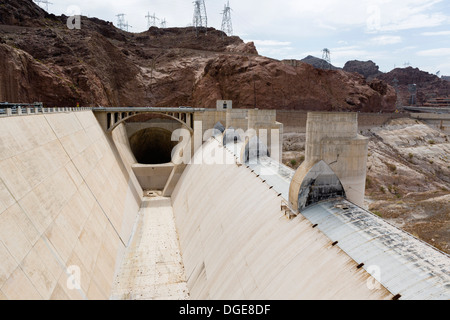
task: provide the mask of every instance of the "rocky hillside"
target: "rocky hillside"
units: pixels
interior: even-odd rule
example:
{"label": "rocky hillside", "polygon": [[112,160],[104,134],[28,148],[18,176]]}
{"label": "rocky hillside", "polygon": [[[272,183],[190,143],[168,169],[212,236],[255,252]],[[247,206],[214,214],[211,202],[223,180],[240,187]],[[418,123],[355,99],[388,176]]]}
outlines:
{"label": "rocky hillside", "polygon": [[409,105],[411,100],[410,99],[411,95],[409,91],[408,86],[412,84],[416,84],[417,90],[416,95],[417,105],[421,105],[431,98],[442,96],[450,96],[450,82],[444,80],[435,75],[421,70],[417,68],[408,67],[406,68],[397,68],[387,73],[382,74],[376,77],[390,84],[394,85],[394,79],[398,79],[399,97],[403,105]]}
{"label": "rocky hillside", "polygon": [[41,101],[50,106],[71,106],[78,102],[85,106],[174,106],[215,107],[215,99],[232,99],[236,108],[273,108],[368,111],[393,111],[395,103],[395,93],[392,87],[381,81],[371,82],[356,74],[342,71],[321,71],[302,62],[297,66],[289,66],[280,61],[259,56],[253,43],[244,43],[239,37],[228,37],[218,30],[210,29],[197,35],[192,28],[154,28],[139,34],[125,32],[114,27],[112,23],[93,18],[82,17],[82,30],[69,30],[66,25],[67,17],[48,14],[30,0],[0,0],[0,101],[20,102]]}
{"label": "rocky hillside", "polygon": [[[375,126],[360,132],[369,139],[369,149],[367,167],[366,194],[366,206],[370,211],[402,229],[425,241],[450,255],[450,231],[449,227],[450,213],[450,139],[448,135],[443,132],[416,120],[405,118],[392,120],[381,126]],[[296,170],[305,159],[305,133],[291,132],[287,129],[284,133],[283,146],[283,163]]]}
{"label": "rocky hillside", "polygon": [[409,86],[415,84],[417,89],[416,96],[416,104],[421,105],[431,98],[442,96],[450,96],[450,82],[446,81],[445,77],[440,78],[436,75],[425,72],[417,68],[408,67],[406,68],[397,68],[387,73],[380,72],[378,66],[372,61],[358,61],[350,61],[344,66],[343,70],[350,72],[355,72],[363,76],[368,81],[375,79],[379,79],[393,86],[396,86],[395,79],[397,80],[399,95],[399,104],[404,105],[411,105],[411,94],[409,90]]}
{"label": "rocky hillside", "polygon": [[379,71],[379,66],[377,65],[372,61],[363,61],[353,60],[347,62],[344,67],[343,70],[349,72],[355,72],[360,74],[368,80],[371,80],[381,74],[383,73]]}
{"label": "rocky hillside", "polygon": [[445,252],[450,253],[450,231],[449,227],[450,215],[450,168],[449,164],[450,144],[448,135],[425,124],[411,119],[396,119],[382,127],[372,129],[363,133],[370,138],[367,178],[366,185],[366,196],[370,210],[398,226]]}
{"label": "rocky hillside", "polygon": [[329,70],[340,70],[341,68],[336,67],[323,59],[309,55],[301,60],[300,61],[308,64],[314,66],[312,67],[319,68]]}

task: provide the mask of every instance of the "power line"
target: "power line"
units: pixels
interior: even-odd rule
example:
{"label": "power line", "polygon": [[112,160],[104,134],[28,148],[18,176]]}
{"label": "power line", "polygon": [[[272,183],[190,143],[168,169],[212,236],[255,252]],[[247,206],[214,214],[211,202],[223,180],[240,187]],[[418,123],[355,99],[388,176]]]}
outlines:
{"label": "power line", "polygon": [[222,25],[221,29],[226,35],[231,36],[233,35],[233,30],[231,16],[231,10],[232,10],[229,4],[229,2],[228,0],[226,5],[225,3],[224,9],[222,13],[223,14]]}

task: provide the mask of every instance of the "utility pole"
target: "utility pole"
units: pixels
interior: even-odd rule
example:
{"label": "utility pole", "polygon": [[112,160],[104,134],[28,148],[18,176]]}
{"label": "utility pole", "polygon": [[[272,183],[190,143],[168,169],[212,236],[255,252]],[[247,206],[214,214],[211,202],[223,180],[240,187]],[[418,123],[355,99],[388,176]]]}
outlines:
{"label": "utility pole", "polygon": [[231,8],[229,4],[229,1],[227,1],[227,5],[226,3],[222,14],[223,14],[222,25],[221,30],[228,36],[232,36],[233,34],[233,30],[231,16]]}
{"label": "utility pole", "polygon": [[203,29],[207,30],[207,17],[205,1],[203,0],[195,0],[194,3],[194,12],[193,25],[196,30],[196,34],[198,35],[199,29],[205,28]]}
{"label": "utility pole", "polygon": [[41,4],[41,3],[46,5],[46,10],[48,13],[48,5],[50,4],[54,4],[52,3],[47,0],[32,0],[39,5]]}

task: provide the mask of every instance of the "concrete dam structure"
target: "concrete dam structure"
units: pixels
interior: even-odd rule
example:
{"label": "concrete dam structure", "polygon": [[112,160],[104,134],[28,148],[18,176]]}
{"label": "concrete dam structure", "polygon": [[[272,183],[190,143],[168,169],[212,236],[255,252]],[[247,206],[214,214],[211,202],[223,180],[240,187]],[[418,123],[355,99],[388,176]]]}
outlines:
{"label": "concrete dam structure", "polygon": [[[200,109],[136,110],[35,110],[0,116],[0,299],[215,299],[219,300],[338,299],[450,299],[450,257],[361,208],[364,187],[367,141],[356,133],[357,114],[312,113],[308,115],[307,159],[297,172],[279,163],[280,143],[283,127],[276,119],[276,111],[258,110],[214,110]],[[170,162],[166,156],[147,158],[149,151],[167,155],[171,147]],[[169,134],[178,143],[174,150],[168,139]]]}

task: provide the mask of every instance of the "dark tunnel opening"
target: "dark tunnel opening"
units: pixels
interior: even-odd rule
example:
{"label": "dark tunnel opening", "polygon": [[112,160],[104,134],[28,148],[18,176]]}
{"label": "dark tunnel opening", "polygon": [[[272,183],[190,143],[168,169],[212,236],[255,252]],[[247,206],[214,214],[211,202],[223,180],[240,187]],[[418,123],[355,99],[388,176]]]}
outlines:
{"label": "dark tunnel opening", "polygon": [[130,137],[130,143],[131,149],[138,163],[143,164],[164,164],[172,161],[172,151],[178,143],[177,141],[171,141],[172,133],[168,130],[160,128],[148,128],[139,131]]}

